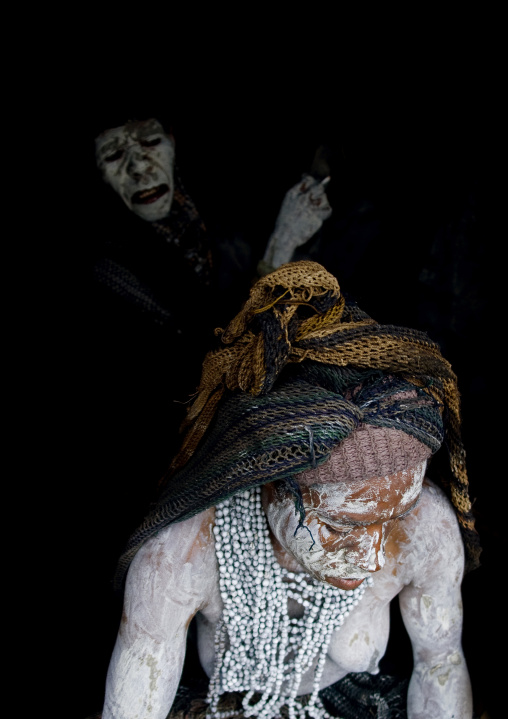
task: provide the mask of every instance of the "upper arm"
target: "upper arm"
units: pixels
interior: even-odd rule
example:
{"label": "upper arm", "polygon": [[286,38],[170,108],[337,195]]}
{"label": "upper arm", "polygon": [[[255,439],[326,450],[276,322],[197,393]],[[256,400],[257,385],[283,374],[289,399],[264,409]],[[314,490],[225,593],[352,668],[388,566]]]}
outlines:
{"label": "upper arm", "polygon": [[460,645],[462,626],[462,610],[461,587],[464,564],[464,549],[457,520],[451,505],[442,492],[433,485],[426,484],[421,502],[412,520],[411,559],[414,564],[411,581],[400,593],[399,599],[402,616],[413,646],[415,659]]}
{"label": "upper arm", "polygon": [[185,654],[187,629],[193,617],[205,604],[213,589],[215,564],[212,543],[200,535],[199,517],[194,519],[168,528],[151,539],[141,548],[132,563],[127,578],[122,619],[108,673],[103,719],[135,719],[149,714],[154,719],[165,719],[170,708],[179,682]]}
{"label": "upper arm", "polygon": [[461,591],[464,562],[464,551],[457,520],[450,504],[441,491],[431,485],[419,508],[418,517],[413,518],[414,532],[411,543],[416,559],[412,581],[400,592],[399,599],[402,617],[411,640],[414,660],[414,667],[408,694],[408,716],[426,718],[448,716],[471,717],[472,705],[470,682],[461,643],[463,613]]}

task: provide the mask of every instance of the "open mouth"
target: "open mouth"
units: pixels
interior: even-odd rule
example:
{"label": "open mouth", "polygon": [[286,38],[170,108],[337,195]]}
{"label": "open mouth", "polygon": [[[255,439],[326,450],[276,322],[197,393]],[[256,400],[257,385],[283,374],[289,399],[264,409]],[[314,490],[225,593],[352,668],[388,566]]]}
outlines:
{"label": "open mouth", "polygon": [[131,200],[132,204],[143,205],[150,204],[158,200],[169,192],[169,186],[165,183],[158,186],[138,191],[132,195]]}

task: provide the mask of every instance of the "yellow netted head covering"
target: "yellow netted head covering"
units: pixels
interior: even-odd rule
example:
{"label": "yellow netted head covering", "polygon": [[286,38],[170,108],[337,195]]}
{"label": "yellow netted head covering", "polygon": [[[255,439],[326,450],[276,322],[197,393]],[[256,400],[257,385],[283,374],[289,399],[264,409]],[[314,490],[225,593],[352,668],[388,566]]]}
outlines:
{"label": "yellow netted head covering", "polygon": [[442,356],[439,348],[424,332],[388,325],[380,325],[354,305],[346,303],[336,279],[319,264],[309,260],[285,264],[255,283],[244,306],[225,329],[216,329],[223,345],[205,356],[198,392],[182,426],[183,442],[163,483],[187,463],[207,430],[225,391],[238,391],[257,396],[268,393],[286,364],[309,360],[333,366],[374,369],[391,374],[398,374],[434,397],[444,410],[446,441],[450,462],[446,489],[455,507],[461,527],[472,536],[474,527],[460,427],[460,401],[456,377],[449,363]]}

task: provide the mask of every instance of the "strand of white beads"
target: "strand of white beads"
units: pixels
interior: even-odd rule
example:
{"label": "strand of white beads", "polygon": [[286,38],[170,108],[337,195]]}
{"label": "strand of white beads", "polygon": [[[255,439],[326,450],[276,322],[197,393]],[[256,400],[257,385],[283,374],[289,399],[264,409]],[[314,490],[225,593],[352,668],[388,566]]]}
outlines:
{"label": "strand of white beads", "polygon": [[[229,719],[236,712],[219,712],[218,706],[221,695],[226,692],[246,692],[243,701],[243,712],[246,717],[254,716],[263,719],[279,718],[281,708],[286,705],[290,719],[331,719],[318,697],[319,685],[326,659],[327,649],[334,631],[342,625],[345,618],[362,597],[366,587],[373,581],[369,578],[356,590],[346,591],[318,581],[305,574],[296,574],[282,569],[275,558],[262,505],[260,487],[239,494],[216,505],[216,518],[214,530],[216,554],[219,566],[220,588],[223,604],[223,614],[218,626],[215,639],[216,665],[209,687],[207,719]],[[297,696],[302,677],[314,665],[313,690],[306,705],[302,705]],[[304,607],[303,617],[290,619],[288,613],[288,599],[293,599]]]}

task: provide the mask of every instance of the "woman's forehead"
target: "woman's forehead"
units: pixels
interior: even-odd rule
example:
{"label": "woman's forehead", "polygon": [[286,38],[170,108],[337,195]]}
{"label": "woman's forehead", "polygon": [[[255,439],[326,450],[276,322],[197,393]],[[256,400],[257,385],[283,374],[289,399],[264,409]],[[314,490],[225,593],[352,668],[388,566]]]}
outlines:
{"label": "woman's forehead", "polygon": [[421,492],[426,463],[422,463],[416,467],[401,471],[388,476],[371,478],[370,480],[348,481],[321,484],[315,483],[301,488],[304,503],[306,507],[314,509],[318,512],[339,517],[354,516],[365,516],[366,520],[380,516],[397,516],[411,507],[417,500]]}
{"label": "woman's forehead", "polygon": [[128,122],[120,126],[104,130],[96,139],[96,151],[100,153],[105,149],[119,145],[128,141],[135,141],[156,133],[165,134],[164,128],[158,120],[152,118],[147,120]]}

